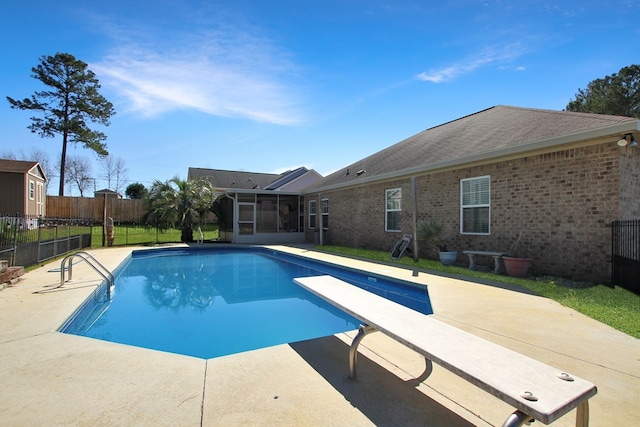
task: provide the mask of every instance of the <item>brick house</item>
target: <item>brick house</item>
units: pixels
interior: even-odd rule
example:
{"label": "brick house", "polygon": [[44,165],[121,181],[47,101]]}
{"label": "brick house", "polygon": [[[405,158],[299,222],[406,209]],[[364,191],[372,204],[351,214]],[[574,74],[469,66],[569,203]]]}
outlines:
{"label": "brick house", "polygon": [[317,242],[320,226],[325,230],[322,241],[326,244],[389,250],[404,233],[412,233],[414,213],[414,190],[417,221],[434,220],[446,226],[449,250],[459,250],[458,263],[467,261],[461,251],[467,249],[511,252],[519,235],[518,253],[534,257],[533,272],[540,274],[550,274],[582,280],[601,281],[610,279],[611,230],[609,226],[612,220],[640,218],[640,149],[634,141],[640,139],[640,120],[626,117],[496,106],[429,129],[341,169],[303,191],[305,207],[305,241]]}
{"label": "brick house", "polygon": [[25,161],[0,159],[0,188],[2,193],[0,197],[0,213],[12,215],[17,214],[21,216],[44,216],[46,213],[46,195],[45,188],[47,179],[43,169],[39,163],[34,161]]}

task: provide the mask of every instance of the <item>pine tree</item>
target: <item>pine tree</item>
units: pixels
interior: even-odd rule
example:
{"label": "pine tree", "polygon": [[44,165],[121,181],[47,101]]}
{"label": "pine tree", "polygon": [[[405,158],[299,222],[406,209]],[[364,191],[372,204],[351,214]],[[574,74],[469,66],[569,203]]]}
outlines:
{"label": "pine tree", "polygon": [[44,117],[31,117],[32,124],[27,128],[43,137],[51,137],[62,135],[63,144],[60,165],[60,178],[59,195],[64,196],[65,172],[68,143],[81,143],[86,148],[93,150],[99,156],[108,156],[107,145],[103,142],[107,136],[102,132],[90,129],[87,124],[88,121],[106,126],[110,124],[109,118],[115,114],[114,106],[99,93],[100,85],[94,73],[87,68],[87,64],[66,53],[56,53],[56,56],[41,56],[40,64],[32,69],[32,77],[40,81],[51,89],[36,92],[30,97],[20,101],[6,96],[13,109],[30,110],[41,113]]}

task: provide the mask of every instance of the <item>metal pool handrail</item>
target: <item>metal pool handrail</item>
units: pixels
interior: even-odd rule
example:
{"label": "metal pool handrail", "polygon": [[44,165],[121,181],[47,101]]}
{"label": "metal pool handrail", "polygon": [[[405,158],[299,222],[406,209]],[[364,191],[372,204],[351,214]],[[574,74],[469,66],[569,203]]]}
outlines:
{"label": "metal pool handrail", "polygon": [[59,288],[65,283],[65,262],[68,262],[68,281],[72,280],[72,269],[73,263],[71,262],[74,257],[77,257],[83,260],[99,274],[101,275],[108,285],[107,290],[107,295],[110,297],[111,289],[115,284],[115,280],[113,274],[102,264],[89,253],[83,251],[65,256],[61,263],[60,283]]}

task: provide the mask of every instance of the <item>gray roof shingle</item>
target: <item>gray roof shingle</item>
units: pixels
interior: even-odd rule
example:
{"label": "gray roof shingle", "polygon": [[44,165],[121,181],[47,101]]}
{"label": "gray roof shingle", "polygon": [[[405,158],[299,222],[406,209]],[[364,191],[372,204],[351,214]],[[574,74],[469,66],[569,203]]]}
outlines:
{"label": "gray roof shingle", "polygon": [[38,162],[32,161],[11,160],[5,159],[0,159],[0,172],[26,173],[34,167]]}
{"label": "gray roof shingle", "polygon": [[188,180],[194,180],[202,178],[207,178],[217,189],[262,189],[266,187],[282,175],[277,174],[273,174],[250,172],[200,168],[196,168],[190,167],[188,171]]}
{"label": "gray roof shingle", "polygon": [[47,179],[43,169],[41,165],[36,161],[11,160],[7,159],[0,159],[0,172],[17,173],[25,174],[32,170],[32,168],[37,167],[37,171],[36,175],[40,175],[43,180],[47,181]]}
{"label": "gray roof shingle", "polygon": [[[522,108],[507,106],[497,106],[430,128],[345,167],[316,183],[315,188],[353,183],[359,180],[411,168],[427,166],[469,157],[507,148],[515,147],[542,140],[600,128],[624,122],[637,120],[629,117]],[[358,176],[357,171],[366,171]]]}

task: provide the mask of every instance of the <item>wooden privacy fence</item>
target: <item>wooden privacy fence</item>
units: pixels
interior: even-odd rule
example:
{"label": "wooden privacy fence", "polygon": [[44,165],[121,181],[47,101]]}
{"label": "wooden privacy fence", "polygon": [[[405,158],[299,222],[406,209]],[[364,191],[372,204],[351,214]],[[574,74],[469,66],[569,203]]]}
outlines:
{"label": "wooden privacy fence", "polygon": [[112,218],[116,221],[122,223],[140,223],[145,212],[144,200],[138,199],[95,198],[59,196],[47,196],[46,201],[46,213],[47,217],[67,218],[87,218],[100,223],[102,222],[105,215],[105,204],[106,206],[106,216]]}

